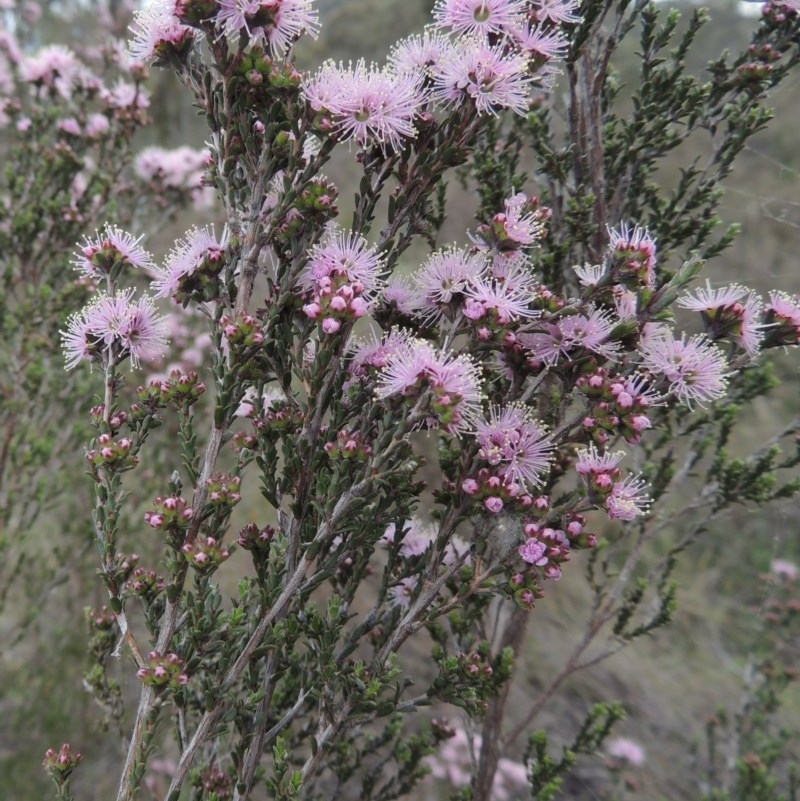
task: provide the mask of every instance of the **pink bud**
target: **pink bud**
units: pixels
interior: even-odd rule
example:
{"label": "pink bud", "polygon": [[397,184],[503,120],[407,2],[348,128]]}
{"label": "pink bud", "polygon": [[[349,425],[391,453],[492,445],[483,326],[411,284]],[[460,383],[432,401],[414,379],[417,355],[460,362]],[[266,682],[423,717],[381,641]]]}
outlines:
{"label": "pink bud", "polygon": [[339,331],[341,327],[341,323],[334,318],[326,317],[322,324],[322,328],[325,333],[329,334],[333,334]]}
{"label": "pink bud", "polygon": [[462,483],[462,490],[468,495],[473,495],[477,493],[479,489],[479,484],[475,479],[469,478]]}
{"label": "pink bud", "polygon": [[485,499],[484,504],[485,508],[492,513],[497,514],[501,512],[504,505],[502,499],[498,497],[493,496]]}

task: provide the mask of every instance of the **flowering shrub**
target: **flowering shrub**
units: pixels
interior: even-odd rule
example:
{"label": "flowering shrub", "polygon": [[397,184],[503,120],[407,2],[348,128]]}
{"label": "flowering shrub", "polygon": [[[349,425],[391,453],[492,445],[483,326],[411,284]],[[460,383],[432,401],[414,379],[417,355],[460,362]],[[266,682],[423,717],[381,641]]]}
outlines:
{"label": "flowering shrub", "polygon": [[[159,0],[136,14],[130,51],[134,64],[169,67],[189,89],[210,128],[208,175],[225,209],[224,233],[194,227],[159,264],[115,220],[81,245],[73,263],[91,299],[60,328],[67,368],[95,367],[105,395],[90,417],[95,432],[86,454],[95,491],[94,530],[102,578],[119,638],[95,636],[93,692],[109,706],[115,689],[104,677],[111,655],[124,646],[142,686],[118,791],[119,801],[135,798],[157,744],[176,757],[165,798],[176,799],[189,783],[196,798],[400,797],[431,771],[469,786],[463,798],[513,797],[525,778],[538,799],[553,798],[577,753],[596,753],[622,712],[614,705],[595,706],[559,763],[549,756],[545,734],[531,735],[522,763],[503,756],[541,711],[537,701],[504,727],[510,679],[532,609],[584,550],[596,599],[587,635],[543,700],[580,666],[597,633],[608,623],[618,647],[668,622],[674,606],[673,558],[721,509],[746,500],[761,503],[795,494],[800,484],[778,478],[800,461],[773,444],[746,460],[730,460],[723,450],[739,404],[765,392],[769,381],[757,360],[762,350],[800,342],[800,297],[773,292],[767,305],[745,287],[689,290],[703,264],[688,248],[715,256],[732,238],[711,239],[718,183],[747,139],[764,124],[763,97],[797,62],[798,12],[792,5],[768,5],[751,49],[736,62],[716,61],[713,82],[704,85],[684,73],[681,60],[703,20],[695,14],[668,68],[660,54],[676,34],[673,14],[662,23],[652,7],[591,0],[437,0],[431,29],[396,45],[385,67],[328,63],[306,75],[294,67],[293,45],[319,28],[311,0]],[[208,321],[211,345],[207,379],[181,370],[129,393],[126,372],[167,346],[167,321],[150,296],[138,290],[146,276],[157,298],[197,309]],[[641,550],[668,518],[678,438],[685,440],[686,471],[706,467],[696,506],[704,515],[648,577],[637,572]],[[682,138],[658,117],[661,111],[686,133],[726,124],[709,176],[691,172],[668,202],[651,183],[658,159]],[[123,531],[132,473],[143,469],[157,426],[176,418],[176,442],[156,497],[134,531]],[[614,84],[605,80],[609,54],[638,20],[642,33],[643,82],[632,120],[613,116]],[[475,183],[479,205],[467,244],[437,242],[453,170]],[[232,603],[224,603],[219,583],[235,547],[229,532],[235,507],[256,487],[267,506],[237,533],[249,565]],[[336,223],[338,190],[320,173],[336,148],[347,148],[363,172],[349,225]],[[569,143],[560,148],[545,108],[562,58],[569,83]],[[403,715],[433,705],[462,709],[472,734],[441,724],[407,726]],[[164,558],[147,568],[122,550],[127,536],[158,538]],[[525,192],[519,154],[526,137],[536,146],[542,197]],[[107,96],[126,122],[143,112],[137,89],[121,85]],[[402,662],[411,639],[429,645],[433,675],[417,675]],[[407,279],[399,272],[414,241],[429,242],[432,253]],[[604,519],[629,523],[629,533],[599,557]],[[704,334],[677,331],[672,306],[698,311]],[[36,80],[63,97],[62,67],[49,73],[39,64]],[[176,741],[160,744],[157,723],[172,715]],[[787,57],[779,68],[756,57],[766,47]],[[435,767],[458,750],[458,776]],[[212,395],[209,419],[198,401]]]}

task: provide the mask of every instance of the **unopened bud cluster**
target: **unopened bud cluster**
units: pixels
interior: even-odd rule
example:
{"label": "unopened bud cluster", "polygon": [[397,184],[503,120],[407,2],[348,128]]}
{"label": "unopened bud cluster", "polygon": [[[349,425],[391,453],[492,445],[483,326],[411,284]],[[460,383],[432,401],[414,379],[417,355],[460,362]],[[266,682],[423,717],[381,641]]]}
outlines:
{"label": "unopened bud cluster", "polygon": [[116,439],[110,434],[106,433],[97,438],[97,447],[88,451],[86,457],[93,467],[99,467],[112,468],[117,470],[124,469],[130,469],[138,464],[138,458],[131,452],[134,442],[129,438]]}
{"label": "unopened bud cluster", "polygon": [[185,543],[181,550],[188,562],[196,569],[202,572],[214,569],[228,559],[231,551],[215,538],[209,536]]}
{"label": "unopened bud cluster", "polygon": [[184,663],[176,653],[169,653],[164,657],[156,651],[152,651],[148,654],[147,667],[142,668],[137,671],[137,676],[143,683],[156,688],[162,688],[178,689],[188,683],[188,677],[184,671]]}
{"label": "unopened bud cluster", "polygon": [[52,749],[48,749],[43,760],[42,765],[45,769],[53,778],[60,787],[65,782],[83,758],[79,752],[73,752],[69,743],[64,743],[58,751]]}

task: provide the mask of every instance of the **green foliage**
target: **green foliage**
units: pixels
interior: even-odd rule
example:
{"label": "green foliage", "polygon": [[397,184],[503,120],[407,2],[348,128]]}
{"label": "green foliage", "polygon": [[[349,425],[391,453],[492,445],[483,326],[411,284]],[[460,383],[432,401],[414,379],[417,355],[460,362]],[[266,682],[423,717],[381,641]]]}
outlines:
{"label": "green foliage", "polygon": [[524,759],[530,774],[532,801],[553,801],[560,796],[565,776],[573,767],[579,755],[592,755],[598,752],[607,738],[614,724],[625,717],[625,712],[621,705],[616,703],[601,703],[593,706],[584,719],[580,729],[569,746],[563,746],[560,758],[556,759],[550,756],[548,734],[542,730],[537,731],[530,735]]}

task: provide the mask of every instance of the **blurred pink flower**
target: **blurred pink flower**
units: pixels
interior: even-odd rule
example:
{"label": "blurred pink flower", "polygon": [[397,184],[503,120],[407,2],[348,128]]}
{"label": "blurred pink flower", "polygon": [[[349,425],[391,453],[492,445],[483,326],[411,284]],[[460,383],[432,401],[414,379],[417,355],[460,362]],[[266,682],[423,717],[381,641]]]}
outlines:
{"label": "blurred pink flower", "polygon": [[607,750],[609,755],[615,758],[624,760],[632,765],[639,766],[643,765],[646,759],[646,753],[640,744],[633,740],[621,737],[617,737],[609,741],[607,745]]}

